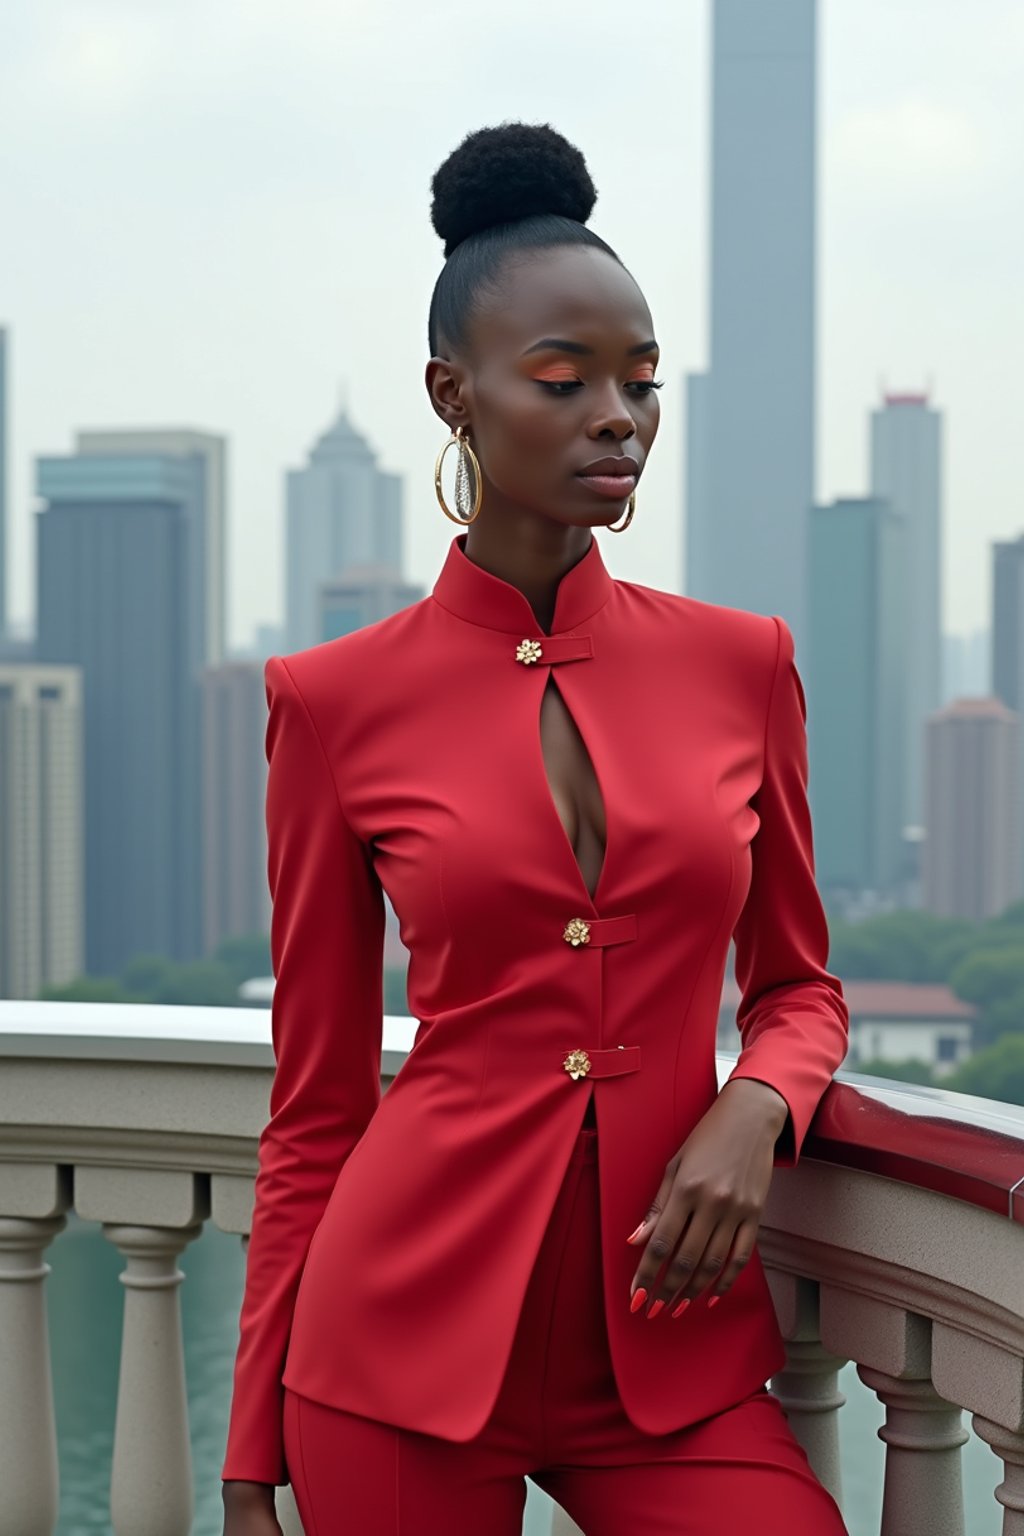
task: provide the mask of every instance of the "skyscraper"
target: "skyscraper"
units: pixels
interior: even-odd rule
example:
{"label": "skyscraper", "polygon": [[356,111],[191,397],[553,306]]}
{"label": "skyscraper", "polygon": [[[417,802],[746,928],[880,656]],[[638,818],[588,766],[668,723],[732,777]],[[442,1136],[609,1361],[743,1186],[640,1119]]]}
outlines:
{"label": "skyscraper", "polygon": [[992,620],[991,691],[1011,709],[1024,716],[1024,533],[1013,540],[992,542]]}
{"label": "skyscraper", "polygon": [[200,532],[205,470],[199,457],[89,454],[37,460],[37,491],[46,503],[37,514],[38,660],[76,664],[83,673],[85,796],[86,968],[90,974],[116,974],[134,957],[150,953],[186,961],[200,954],[198,683],[201,596],[192,581],[197,562],[193,542]]}
{"label": "skyscraper", "polygon": [[297,650],[319,642],[320,587],[325,582],[343,576],[350,566],[380,565],[402,571],[402,478],[378,468],[376,455],[342,409],[332,426],[317,441],[304,468],[287,471],[286,550],[286,649]]}
{"label": "skyscraper", "polygon": [[35,999],[43,986],[68,984],[82,974],[84,955],[85,905],[83,854],[81,673],[79,667],[0,661],[0,998]]}
{"label": "skyscraper", "polygon": [[815,484],[815,358],[816,0],[715,0],[712,13],[710,348],[708,372],[688,379],[687,426],[687,565],[685,591],[698,598],[785,617],[793,629],[799,656],[805,623],[807,531]]}
{"label": "skyscraper", "polygon": [[[985,688],[973,690],[982,693],[990,692],[1024,720],[1024,534],[1015,539],[992,542],[992,630],[990,679]],[[1019,760],[1018,803],[1021,822],[1024,828],[1024,751]]]}
{"label": "skyscraper", "polygon": [[845,904],[849,912],[890,906],[910,873],[902,832],[903,758],[903,593],[905,584],[906,524],[882,498],[841,498],[812,512],[810,527],[809,642],[804,672],[806,686],[810,800],[815,829],[816,874],[821,888]]}
{"label": "skyscraper", "polygon": [[954,700],[925,721],[925,779],[924,802],[927,833],[923,846],[923,903],[927,911],[942,917],[962,917],[979,923],[999,914],[1022,896],[1022,830],[1019,799],[1021,718],[998,698],[985,697]]}
{"label": "skyscraper", "polygon": [[887,498],[894,511],[906,520],[905,658],[904,826],[919,826],[923,818],[925,721],[941,704],[941,435],[941,414],[929,405],[927,394],[885,394],[883,405],[872,412],[870,435],[870,483],[872,495]]}
{"label": "skyscraper", "polygon": [[9,333],[5,327],[0,326],[0,642],[4,639],[7,628],[7,561],[9,532],[8,519],[8,385]]}
{"label": "skyscraper", "polygon": [[353,564],[348,567],[345,574],[321,583],[318,625],[321,639],[332,639],[379,621],[422,599],[427,594],[421,585],[407,581],[395,567],[381,565],[375,566]]}
{"label": "skyscraper", "polygon": [[229,938],[269,932],[270,920],[265,815],[267,764],[265,753],[267,707],[262,660],[234,660],[203,669],[200,682],[201,699],[203,948],[209,954]]}
{"label": "skyscraper", "polygon": [[227,441],[222,435],[186,428],[128,428],[124,429],[79,431],[75,440],[78,454],[115,456],[154,455],[195,460],[200,464],[201,492],[190,511],[197,521],[197,535],[191,542],[192,571],[190,578],[195,597],[194,619],[199,665],[216,665],[226,658],[226,633]]}

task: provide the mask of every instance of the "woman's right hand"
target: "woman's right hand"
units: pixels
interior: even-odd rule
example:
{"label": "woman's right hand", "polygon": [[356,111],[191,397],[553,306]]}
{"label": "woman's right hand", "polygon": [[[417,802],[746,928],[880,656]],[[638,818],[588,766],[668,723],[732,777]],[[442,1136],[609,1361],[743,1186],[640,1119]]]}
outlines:
{"label": "woman's right hand", "polygon": [[275,1484],[229,1479],[222,1482],[222,1493],[225,1513],[224,1518],[223,1536],[284,1536],[276,1515],[275,1498]]}

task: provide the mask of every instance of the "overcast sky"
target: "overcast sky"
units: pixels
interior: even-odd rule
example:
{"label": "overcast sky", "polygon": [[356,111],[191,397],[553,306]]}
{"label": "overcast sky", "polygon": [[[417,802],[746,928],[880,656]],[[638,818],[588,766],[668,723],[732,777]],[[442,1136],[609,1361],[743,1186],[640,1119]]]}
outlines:
{"label": "overcast sky", "polygon": [[[613,575],[682,591],[683,374],[705,365],[710,0],[523,0],[484,7],[462,0],[4,0],[0,23],[0,320],[13,331],[11,615],[26,621],[33,610],[33,458],[69,450],[77,427],[186,424],[230,436],[229,641],[282,614],[283,476],[333,418],[344,383],[352,417],[388,467],[406,475],[407,574],[430,587],[455,530],[434,501],[433,460],[446,435],[424,393],[426,310],[442,254],[429,223],[429,181],[437,165],[470,129],[509,118],[551,122],[584,150],[600,195],[591,223],[621,254],[648,296],[662,350],[662,426],[627,536],[600,536]],[[988,623],[990,540],[1024,531],[1024,193],[1024,0],[821,0],[819,43],[819,500],[866,490],[867,416],[882,389],[927,389],[946,416],[944,598],[946,627],[960,633]]]}

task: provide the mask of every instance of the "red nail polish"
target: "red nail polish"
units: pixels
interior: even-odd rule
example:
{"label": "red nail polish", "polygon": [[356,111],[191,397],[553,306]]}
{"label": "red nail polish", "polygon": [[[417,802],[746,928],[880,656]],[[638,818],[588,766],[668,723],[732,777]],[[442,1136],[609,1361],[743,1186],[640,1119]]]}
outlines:
{"label": "red nail polish", "polygon": [[646,1299],[647,1295],[646,1289],[642,1286],[637,1288],[632,1298],[631,1304],[630,1308],[631,1312],[636,1312],[643,1304]]}
{"label": "red nail polish", "polygon": [[690,1298],[683,1297],[676,1308],[672,1311],[671,1315],[673,1318],[679,1316],[690,1304]]}
{"label": "red nail polish", "polygon": [[708,1300],[707,1305],[709,1308],[714,1306],[721,1299],[720,1294],[717,1293],[710,1296]]}
{"label": "red nail polish", "polygon": [[664,1307],[663,1299],[657,1298],[652,1304],[646,1315],[649,1319],[657,1315],[660,1310]]}
{"label": "red nail polish", "polygon": [[646,1223],[642,1221],[626,1241],[630,1243],[634,1242],[639,1235],[643,1230]]}

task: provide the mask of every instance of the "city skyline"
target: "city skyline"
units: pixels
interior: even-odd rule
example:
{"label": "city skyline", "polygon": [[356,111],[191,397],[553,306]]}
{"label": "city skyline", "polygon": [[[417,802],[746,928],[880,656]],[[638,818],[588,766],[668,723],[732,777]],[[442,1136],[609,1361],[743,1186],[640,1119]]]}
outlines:
{"label": "city skyline", "polygon": [[[610,113],[601,81],[608,48],[601,6],[542,13],[532,0],[507,29],[484,36],[465,29],[458,3],[425,14],[395,3],[353,20],[353,7],[271,1],[243,13],[228,3],[203,11],[202,46],[178,72],[166,69],[195,6],[53,5],[43,17],[16,0],[0,71],[0,111],[6,131],[9,241],[0,317],[11,329],[10,614],[19,625],[31,618],[31,465],[38,455],[68,453],[78,429],[185,425],[230,436],[228,644],[245,645],[257,624],[283,619],[283,584],[278,566],[286,471],[301,464],[308,441],[332,421],[344,380],[353,424],[406,483],[407,576],[431,584],[453,531],[433,502],[432,463],[444,435],[423,391],[426,307],[442,254],[429,224],[429,176],[467,130],[508,117],[551,121],[584,149],[600,192],[592,223],[618,250],[648,295],[663,350],[663,421],[629,536],[614,545],[614,575],[682,590],[684,373],[707,364],[706,220],[710,38],[707,6],[645,11],[640,51],[623,55],[622,114]],[[947,421],[944,626],[959,634],[988,623],[991,540],[1015,537],[1024,525],[1024,447],[1017,439],[1011,377],[1024,350],[1018,276],[1019,73],[1024,60],[1024,15],[1002,0],[988,0],[969,14],[953,3],[843,6],[822,3],[820,25],[818,502],[868,491],[868,419],[884,390],[926,390]],[[545,50],[537,55],[533,21],[544,15]]]}

